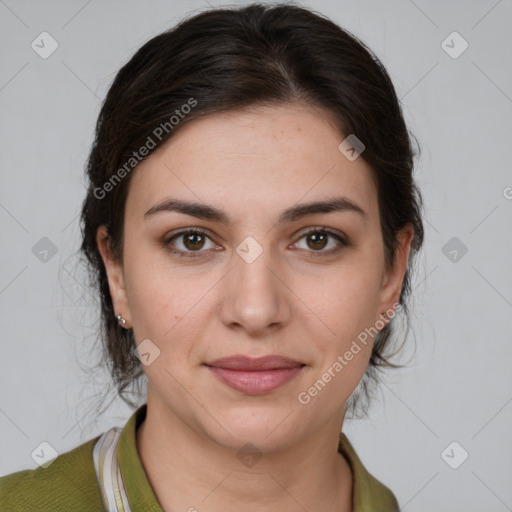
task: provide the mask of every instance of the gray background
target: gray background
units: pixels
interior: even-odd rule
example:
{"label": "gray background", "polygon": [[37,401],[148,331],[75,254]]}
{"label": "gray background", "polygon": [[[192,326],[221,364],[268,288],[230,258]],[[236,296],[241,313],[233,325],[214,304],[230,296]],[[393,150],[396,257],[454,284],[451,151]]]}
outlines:
{"label": "gray background", "polygon": [[[343,427],[368,469],[394,491],[404,511],[512,511],[512,371],[512,339],[510,327],[512,316],[512,174],[511,170],[512,112],[512,1],[334,1],[303,2],[359,36],[384,61],[403,103],[407,122],[423,148],[415,173],[426,202],[426,241],[414,280],[413,322],[404,356],[408,368],[388,374],[367,419],[348,422]],[[84,195],[83,170],[101,100],[116,72],[144,41],[173,25],[188,12],[209,7],[201,0],[181,4],[176,1],[28,1],[0,0],[0,109],[1,180],[0,185],[0,311],[2,328],[0,387],[0,475],[37,466],[30,454],[44,440],[61,454],[116,424],[122,425],[132,411],[117,400],[99,418],[94,410],[102,393],[113,399],[105,373],[86,371],[95,360],[94,338],[98,317],[95,298],[90,295],[76,256],[79,242],[78,213]],[[30,46],[46,30],[60,45],[48,59],[42,59]],[[43,262],[33,248],[44,236],[51,240],[58,252]],[[456,30],[470,46],[457,59],[447,54],[461,51],[463,41],[446,37]],[[470,457],[455,470],[447,464],[460,463],[463,448]],[[460,447],[441,454],[455,440]]]}

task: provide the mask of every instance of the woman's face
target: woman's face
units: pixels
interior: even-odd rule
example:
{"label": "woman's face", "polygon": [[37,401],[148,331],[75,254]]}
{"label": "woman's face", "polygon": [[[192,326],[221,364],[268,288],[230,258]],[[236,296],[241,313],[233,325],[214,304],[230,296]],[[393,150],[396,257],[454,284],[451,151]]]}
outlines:
{"label": "woman's face", "polygon": [[[350,160],[337,148],[344,139],[322,111],[302,106],[283,105],[207,116],[184,125],[167,143],[136,167],[129,189],[125,212],[123,267],[110,260],[99,235],[98,242],[107,267],[114,308],[133,329],[137,345],[144,341],[142,361],[149,382],[148,400],[166,415],[222,445],[236,447],[248,442],[267,450],[288,446],[329,427],[340,431],[346,401],[366,371],[372,348],[372,328],[383,329],[382,312],[391,313],[401,290],[412,230],[404,238],[394,268],[386,270],[376,191],[367,163],[361,158]],[[248,373],[230,369],[216,370],[207,364],[233,356],[262,357],[272,354],[295,360],[295,369]],[[187,206],[188,214],[173,208],[171,200]],[[331,207],[305,208],[310,204],[331,202]],[[196,229],[202,232],[194,235],[186,232]]]}

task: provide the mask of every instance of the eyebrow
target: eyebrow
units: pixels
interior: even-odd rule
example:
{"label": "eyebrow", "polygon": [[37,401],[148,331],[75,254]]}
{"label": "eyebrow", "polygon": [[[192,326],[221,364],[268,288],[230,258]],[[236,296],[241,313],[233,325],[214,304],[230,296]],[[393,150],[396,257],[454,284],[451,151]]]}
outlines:
{"label": "eyebrow", "polygon": [[[342,196],[320,201],[299,204],[286,209],[280,213],[277,223],[278,225],[289,222],[292,222],[309,215],[336,212],[354,212],[362,216],[363,220],[367,220],[368,216],[366,212],[358,205],[350,199]],[[205,204],[180,200],[171,198],[168,198],[155,205],[145,212],[143,218],[146,219],[158,213],[165,212],[176,212],[196,217],[200,219],[207,220],[227,225],[231,225],[231,219],[224,211],[216,207]]]}

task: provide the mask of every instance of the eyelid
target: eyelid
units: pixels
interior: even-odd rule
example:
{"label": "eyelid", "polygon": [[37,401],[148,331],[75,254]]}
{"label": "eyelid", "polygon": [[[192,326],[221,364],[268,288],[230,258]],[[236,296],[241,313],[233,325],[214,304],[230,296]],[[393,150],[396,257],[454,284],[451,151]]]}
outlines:
{"label": "eyelid", "polygon": [[327,226],[318,225],[316,226],[308,227],[303,230],[299,230],[295,236],[299,236],[301,238],[304,236],[313,232],[324,232],[330,235],[341,238],[348,243],[350,238],[342,232],[334,229]]}

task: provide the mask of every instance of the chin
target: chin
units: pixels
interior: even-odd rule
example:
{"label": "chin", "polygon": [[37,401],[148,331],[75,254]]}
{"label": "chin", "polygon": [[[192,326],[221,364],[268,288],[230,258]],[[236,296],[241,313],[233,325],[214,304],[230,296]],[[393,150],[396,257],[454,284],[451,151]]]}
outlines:
{"label": "chin", "polygon": [[208,436],[219,444],[227,448],[238,452],[241,448],[249,444],[253,445],[260,451],[266,453],[276,452],[285,449],[294,444],[301,434],[301,430],[297,428],[298,422],[293,418],[294,414],[282,407],[276,407],[266,411],[261,408],[256,409],[237,409],[229,410],[223,409],[221,426],[212,419],[204,427]]}

